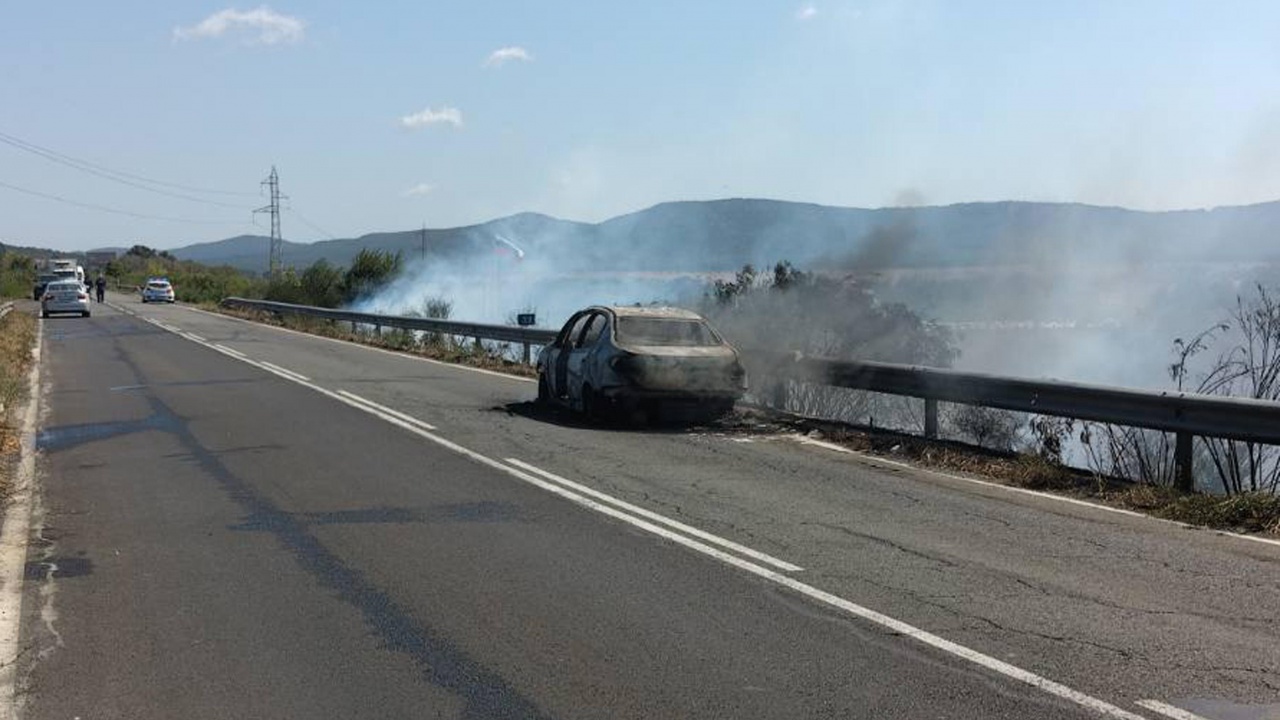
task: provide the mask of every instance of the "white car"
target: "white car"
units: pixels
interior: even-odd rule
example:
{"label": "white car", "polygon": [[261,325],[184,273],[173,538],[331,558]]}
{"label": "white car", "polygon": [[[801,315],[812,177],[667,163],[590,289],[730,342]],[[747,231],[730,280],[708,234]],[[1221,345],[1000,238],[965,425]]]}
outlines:
{"label": "white car", "polygon": [[46,286],[41,299],[41,305],[42,317],[47,318],[56,313],[72,313],[87,317],[91,315],[89,294],[87,288],[78,281],[72,280],[58,280],[50,283]]}
{"label": "white car", "polygon": [[152,302],[162,302],[175,303],[175,294],[172,284],[167,280],[154,278],[149,280],[142,290],[141,299],[143,303]]}

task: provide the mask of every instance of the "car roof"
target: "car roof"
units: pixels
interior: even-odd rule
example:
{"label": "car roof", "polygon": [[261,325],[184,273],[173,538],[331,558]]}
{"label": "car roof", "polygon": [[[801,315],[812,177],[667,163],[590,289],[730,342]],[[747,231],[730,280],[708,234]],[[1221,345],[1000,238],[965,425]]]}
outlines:
{"label": "car roof", "polygon": [[639,317],[696,320],[705,320],[700,315],[687,309],[665,306],[592,306],[592,309],[602,310],[619,317]]}

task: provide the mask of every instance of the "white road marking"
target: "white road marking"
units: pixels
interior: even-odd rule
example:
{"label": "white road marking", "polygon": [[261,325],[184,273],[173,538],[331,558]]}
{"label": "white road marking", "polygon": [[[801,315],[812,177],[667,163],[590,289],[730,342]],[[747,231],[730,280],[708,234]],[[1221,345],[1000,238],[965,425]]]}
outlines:
{"label": "white road marking", "polygon": [[17,662],[21,649],[19,644],[25,568],[30,528],[35,479],[35,440],[42,392],[40,384],[40,356],[44,322],[38,322],[32,366],[28,375],[31,390],[22,422],[20,442],[20,456],[15,485],[0,529],[0,720],[8,720],[17,716]]}
{"label": "white road marking", "polygon": [[[789,589],[808,598],[992,671],[1078,705],[1106,717],[1128,720],[1148,720],[1141,716],[1094,697],[903,622],[706,544],[677,533],[570,490],[564,486],[541,478],[469,449],[421,427],[312,383],[284,375],[280,376],[397,426],[454,452],[595,511],[607,515]],[[243,362],[274,372],[248,357],[237,357]]]}
{"label": "white road marking", "polygon": [[304,381],[309,381],[309,378],[301,374],[271,363],[266,361],[258,361],[264,366],[283,374],[295,377]]}
{"label": "white road marking", "polygon": [[506,462],[521,469],[538,475],[548,480],[559,483],[575,491],[592,497],[653,521],[660,523],[684,533],[770,565],[787,572],[800,572],[803,568],[742,545],[621,500],[514,458],[506,458]]}
{"label": "white road marking", "polygon": [[344,346],[379,352],[402,358],[410,359],[450,368],[458,369],[526,383],[537,383],[536,379],[465,365],[446,362],[408,353],[399,352],[361,343],[304,332],[269,324],[255,322],[241,318],[191,307],[184,307],[184,309],[217,318],[251,325],[257,328],[264,328],[344,345]]}
{"label": "white road marking", "polygon": [[1161,714],[1175,720],[1209,720],[1202,716],[1156,700],[1149,699],[1136,701],[1136,704],[1144,708]]}
{"label": "white road marking", "polygon": [[368,399],[345,390],[337,390],[339,394],[356,401],[372,407],[384,413],[391,415],[429,430],[436,430],[436,426],[430,424],[424,421],[380,404]]}
{"label": "white road marking", "polygon": [[240,351],[215,343],[212,347],[241,358],[247,357],[246,354]]}
{"label": "white road marking", "polygon": [[204,343],[208,341],[204,338],[194,333],[188,332],[185,334],[191,339],[200,343]]}
{"label": "white road marking", "polygon": [[1121,515],[1174,525],[1178,527],[1208,532],[1217,535],[1280,547],[1279,540],[1215,529],[1154,516],[1131,510],[1086,501],[1060,495],[1013,486],[947,472],[881,457],[854,450],[831,442],[813,439],[800,435],[790,437],[800,444],[817,447],[843,454],[856,456],[867,461],[934,475],[1003,491],[1066,503]]}

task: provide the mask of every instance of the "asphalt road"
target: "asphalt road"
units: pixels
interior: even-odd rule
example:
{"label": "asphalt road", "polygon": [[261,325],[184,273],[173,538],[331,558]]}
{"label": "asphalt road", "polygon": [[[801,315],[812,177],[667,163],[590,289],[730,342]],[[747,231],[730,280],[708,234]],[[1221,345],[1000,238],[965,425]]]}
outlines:
{"label": "asphalt road", "polygon": [[41,429],[40,492],[25,588],[20,694],[25,718],[377,717],[958,717],[1092,717],[1112,710],[1156,719],[1161,702],[1217,719],[1280,717],[1280,547],[981,485],[734,427],[657,430],[598,429],[532,407],[533,383],[258,326],[177,306],[139,306],[133,298],[113,296],[120,307],[168,327],[103,308],[90,319],[45,320],[46,408]]}

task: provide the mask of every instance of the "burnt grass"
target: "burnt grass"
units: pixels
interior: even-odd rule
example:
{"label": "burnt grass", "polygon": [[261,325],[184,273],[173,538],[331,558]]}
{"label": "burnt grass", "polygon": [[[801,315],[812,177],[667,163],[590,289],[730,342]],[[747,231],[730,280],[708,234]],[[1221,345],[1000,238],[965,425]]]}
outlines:
{"label": "burnt grass", "polygon": [[[704,428],[726,433],[759,434],[797,434],[830,442],[860,453],[893,459],[927,469],[968,474],[997,483],[1085,500],[1211,529],[1276,536],[1280,536],[1280,496],[1263,493],[1248,493],[1226,496],[1198,493],[1184,494],[1171,487],[1137,483],[1118,477],[1101,475],[1090,470],[1063,465],[1034,454],[1006,453],[952,440],[934,440],[895,431],[808,418],[757,406],[740,406],[733,413]],[[282,316],[269,312],[232,309],[209,305],[206,309],[247,320],[444,361],[528,377],[536,377],[535,368],[499,356],[494,350],[468,342],[460,343],[444,339],[437,342],[416,342],[404,331],[386,331],[382,334],[353,332],[325,319]]]}
{"label": "burnt grass", "polygon": [[1280,537],[1280,496],[1258,492],[1227,496],[1199,493],[1183,493],[1171,487],[1139,483],[1053,462],[1036,454],[1000,452],[953,440],[932,440],[895,431],[806,418],[761,407],[740,408],[721,422],[723,430],[797,434],[832,443],[863,454],[888,458],[926,469],[969,474],[988,481],[1094,502],[1206,528]]}

